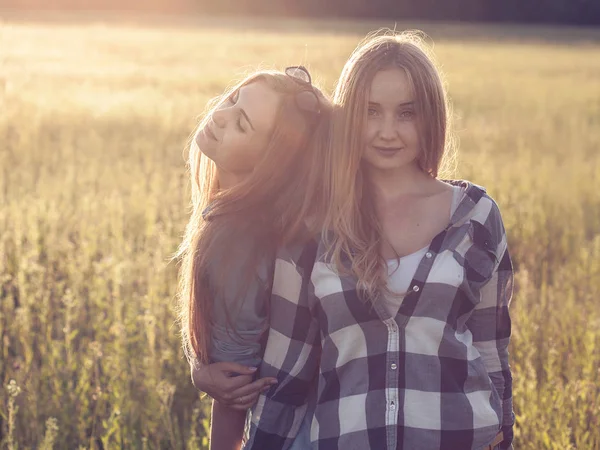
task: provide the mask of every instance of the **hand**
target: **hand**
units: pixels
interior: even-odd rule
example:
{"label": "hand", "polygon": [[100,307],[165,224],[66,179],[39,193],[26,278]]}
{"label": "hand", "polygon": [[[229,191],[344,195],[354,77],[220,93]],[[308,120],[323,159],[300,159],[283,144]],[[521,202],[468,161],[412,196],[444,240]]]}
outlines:
{"label": "hand", "polygon": [[262,378],[253,382],[252,381],[256,368],[251,368],[232,362],[222,362],[210,364],[202,364],[196,361],[191,364],[191,376],[193,385],[198,389],[206,393],[220,403],[236,410],[245,410],[251,407],[256,401],[261,392],[265,392],[273,385],[277,383],[277,379],[270,377]]}

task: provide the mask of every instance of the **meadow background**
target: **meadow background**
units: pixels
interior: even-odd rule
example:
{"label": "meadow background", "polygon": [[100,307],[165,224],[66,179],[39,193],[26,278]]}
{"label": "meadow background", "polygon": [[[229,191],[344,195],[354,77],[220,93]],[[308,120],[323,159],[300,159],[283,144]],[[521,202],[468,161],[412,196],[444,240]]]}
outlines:
{"label": "meadow background", "polygon": [[[394,23],[223,20],[99,20],[89,16],[64,21],[5,15],[0,20],[0,449],[206,449],[207,404],[193,388],[181,349],[173,312],[177,266],[169,261],[180,240],[187,217],[189,189],[185,168],[185,146],[206,102],[249,69],[304,63],[330,92],[348,55],[367,31]],[[422,28],[431,36],[453,100],[460,146],[458,176],[485,186],[502,208],[516,270],[516,291],[512,305],[513,328],[512,355],[517,450],[600,450],[600,62],[600,30],[400,23],[395,28]]]}

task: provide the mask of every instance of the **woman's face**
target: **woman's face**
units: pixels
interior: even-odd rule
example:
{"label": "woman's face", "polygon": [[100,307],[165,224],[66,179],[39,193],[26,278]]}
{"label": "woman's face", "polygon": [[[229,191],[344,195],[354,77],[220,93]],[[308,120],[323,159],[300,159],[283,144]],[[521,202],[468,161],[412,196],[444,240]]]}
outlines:
{"label": "woman's face", "polygon": [[197,132],[195,140],[201,151],[209,158],[214,161],[217,167],[224,172],[238,175],[250,173],[260,160],[267,145],[276,120],[276,116],[280,100],[280,96],[263,82],[257,81],[243,86],[230,97],[215,109],[204,127]]}
{"label": "woman's face", "polygon": [[402,69],[393,68],[379,71],[372,80],[369,94],[368,111],[368,116],[364,132],[365,137],[363,159],[372,169],[385,171],[399,169],[413,165],[417,166],[417,157],[420,151],[415,108],[415,97],[406,73]]}

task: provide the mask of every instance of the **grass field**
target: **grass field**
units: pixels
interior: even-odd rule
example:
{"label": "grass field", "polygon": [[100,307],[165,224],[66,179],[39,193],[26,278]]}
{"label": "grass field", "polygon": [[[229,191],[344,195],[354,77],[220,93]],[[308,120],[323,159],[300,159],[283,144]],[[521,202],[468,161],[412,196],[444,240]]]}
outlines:
{"label": "grass field", "polygon": [[[206,405],[192,387],[180,347],[173,312],[177,267],[167,262],[178,245],[187,216],[188,192],[184,161],[184,146],[207,100],[248,69],[305,63],[330,92],[349,53],[374,23],[344,23],[260,22],[193,20],[148,25],[93,21],[19,19],[5,14],[0,31],[0,449],[198,449],[206,447]],[[445,73],[456,114],[460,147],[458,176],[485,186],[502,207],[516,270],[517,289],[512,306],[513,336],[511,351],[517,420],[515,449],[600,450],[600,31],[504,28],[425,24]]]}

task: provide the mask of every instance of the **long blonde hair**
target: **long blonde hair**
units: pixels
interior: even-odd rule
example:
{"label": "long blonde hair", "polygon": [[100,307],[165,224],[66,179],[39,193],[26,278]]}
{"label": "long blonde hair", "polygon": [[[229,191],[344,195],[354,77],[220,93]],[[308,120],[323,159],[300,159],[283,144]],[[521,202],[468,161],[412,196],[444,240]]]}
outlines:
{"label": "long blonde hair", "polygon": [[355,50],[345,65],[335,90],[334,101],[336,112],[332,128],[331,147],[328,153],[325,183],[329,205],[324,227],[329,258],[340,273],[356,275],[358,290],[363,300],[374,303],[386,288],[387,273],[385,261],[380,252],[382,233],[375,209],[372,189],[362,167],[362,157],[364,150],[364,131],[367,118],[369,96],[372,80],[379,71],[392,68],[402,69],[406,73],[414,92],[421,148],[417,161],[421,170],[433,177],[437,177],[445,155],[453,143],[449,136],[449,106],[440,74],[430,53],[419,34],[412,32],[407,32],[400,34],[375,34],[367,37]]}
{"label": "long blonde hair", "polygon": [[[260,71],[249,76],[212,102],[212,108],[198,126],[203,127],[213,111],[243,86],[255,82],[262,82],[279,94],[281,98],[276,116],[276,122],[263,155],[251,174],[239,184],[225,190],[220,190],[215,163],[203,154],[193,141],[190,146],[189,163],[192,191],[192,211],[178,255],[181,259],[178,311],[185,354],[190,359],[196,358],[207,363],[210,346],[212,305],[215,285],[218,293],[225,288],[226,276],[233,257],[236,236],[250,236],[252,244],[244,261],[244,274],[239,292],[243,293],[247,284],[256,277],[256,265],[261,258],[273,256],[277,246],[289,244],[315,232],[309,229],[307,219],[316,217],[324,200],[320,184],[323,178],[322,165],[329,130],[330,102],[317,88],[313,88],[321,103],[321,113],[316,117],[311,117],[297,107],[295,95],[307,88],[283,73],[275,71]],[[223,275],[219,280],[211,280],[211,291],[207,290],[208,265],[217,258],[221,259],[219,269]]]}

